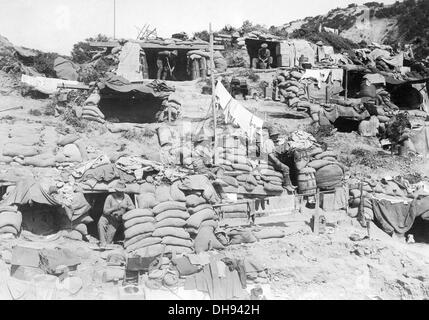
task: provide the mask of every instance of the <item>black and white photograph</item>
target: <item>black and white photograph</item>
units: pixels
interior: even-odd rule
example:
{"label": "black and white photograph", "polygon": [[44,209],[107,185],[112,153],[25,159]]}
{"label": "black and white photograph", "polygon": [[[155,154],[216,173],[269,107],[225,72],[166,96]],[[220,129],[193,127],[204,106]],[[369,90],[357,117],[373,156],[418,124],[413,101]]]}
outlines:
{"label": "black and white photograph", "polygon": [[240,316],[255,319],[270,314],[283,315],[286,309],[270,303],[300,300],[370,301],[379,300],[429,300],[429,0],[297,0],[178,0],[0,0],[0,300],[140,300],[145,311],[157,310],[159,315],[209,319]]}

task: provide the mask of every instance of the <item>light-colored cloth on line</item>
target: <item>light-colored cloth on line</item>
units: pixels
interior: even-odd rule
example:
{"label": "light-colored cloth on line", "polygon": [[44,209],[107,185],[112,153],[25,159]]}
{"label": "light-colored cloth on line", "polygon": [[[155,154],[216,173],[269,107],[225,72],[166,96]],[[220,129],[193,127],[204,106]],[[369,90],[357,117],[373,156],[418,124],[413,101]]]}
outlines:
{"label": "light-colored cloth on line", "polygon": [[127,42],[122,48],[121,55],[120,53],[118,68],[116,72],[117,76],[121,76],[131,82],[143,82],[143,75],[141,70],[140,55],[141,46],[137,43]]}

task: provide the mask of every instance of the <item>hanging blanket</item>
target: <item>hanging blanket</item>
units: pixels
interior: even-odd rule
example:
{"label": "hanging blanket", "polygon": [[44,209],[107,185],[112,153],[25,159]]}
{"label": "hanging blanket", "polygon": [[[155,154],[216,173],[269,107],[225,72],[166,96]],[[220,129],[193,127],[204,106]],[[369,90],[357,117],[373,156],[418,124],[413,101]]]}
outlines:
{"label": "hanging blanket", "polygon": [[412,202],[408,204],[400,203],[392,203],[386,200],[381,200],[371,199],[373,208],[374,216],[379,225],[384,231],[390,235],[396,233],[401,235],[406,233],[412,226],[414,222],[416,215],[416,201],[412,201]]}

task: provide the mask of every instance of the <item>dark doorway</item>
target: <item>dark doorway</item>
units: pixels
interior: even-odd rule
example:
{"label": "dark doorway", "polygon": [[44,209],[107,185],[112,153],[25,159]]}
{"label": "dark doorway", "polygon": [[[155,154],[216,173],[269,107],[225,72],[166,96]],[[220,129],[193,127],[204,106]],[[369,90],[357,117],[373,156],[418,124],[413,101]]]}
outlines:
{"label": "dark doorway", "polygon": [[162,100],[151,96],[131,93],[125,93],[117,92],[110,94],[104,94],[102,91],[101,99],[99,105],[100,109],[108,120],[112,122],[150,123],[156,122],[156,114],[161,108]]}
{"label": "dark doorway", "polygon": [[410,234],[412,234],[416,242],[425,243],[429,243],[429,221],[427,220],[422,219],[421,217],[417,217],[414,222],[413,226],[412,227],[406,234],[407,237]]}
{"label": "dark doorway", "polygon": [[61,219],[63,218],[63,214],[60,212],[58,207],[44,204],[33,203],[19,206],[19,210],[22,214],[22,229],[30,232],[36,235],[41,235],[45,236],[57,233],[60,229],[61,225]]}
{"label": "dark doorway", "polygon": [[262,44],[265,43],[268,45],[268,50],[269,48],[271,56],[273,59],[273,63],[271,67],[276,69],[277,65],[277,60],[276,49],[279,44],[278,42],[268,41],[259,40],[253,39],[246,39],[245,41],[248,53],[250,57],[250,61],[249,62],[251,66],[253,58],[258,58],[258,52],[261,47]]}
{"label": "dark doorway", "polygon": [[345,132],[349,133],[351,132],[358,131],[359,127],[360,121],[355,120],[341,117],[339,118],[336,119],[336,120],[333,124],[338,131],[341,132]]}
{"label": "dark doorway", "polygon": [[[93,220],[93,222],[87,224],[88,234],[98,239],[99,239],[98,228],[98,222],[103,213],[104,203],[106,199],[109,194],[107,193],[88,193],[84,195],[86,199],[91,206],[91,208],[88,213]],[[115,242],[124,240],[124,231],[122,223],[120,227],[117,231],[114,240]],[[134,194],[128,194],[133,202],[134,203]]]}
{"label": "dark doorway", "polygon": [[[186,81],[191,80],[191,76],[188,72],[187,59],[187,52],[190,50],[178,50],[178,54],[175,71],[174,73],[177,81]],[[145,49],[146,57],[148,65],[149,73],[149,79],[157,79],[157,60],[158,52],[168,50],[173,50],[171,49]]]}
{"label": "dark doorway", "polygon": [[410,84],[406,84],[398,87],[392,91],[391,95],[391,99],[393,103],[397,105],[400,109],[407,110],[412,110],[419,109],[421,104],[423,103],[423,98],[419,91]]}

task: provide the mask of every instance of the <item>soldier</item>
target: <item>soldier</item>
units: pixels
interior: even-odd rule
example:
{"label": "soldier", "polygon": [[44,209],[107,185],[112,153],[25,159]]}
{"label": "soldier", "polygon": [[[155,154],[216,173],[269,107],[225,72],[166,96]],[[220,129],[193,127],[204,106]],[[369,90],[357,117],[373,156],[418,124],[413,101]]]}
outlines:
{"label": "soldier", "polygon": [[160,79],[165,80],[175,80],[176,78],[174,74],[175,69],[176,65],[176,61],[178,56],[178,52],[177,50],[171,51],[166,50],[158,53],[157,64],[157,79],[160,80]]}

